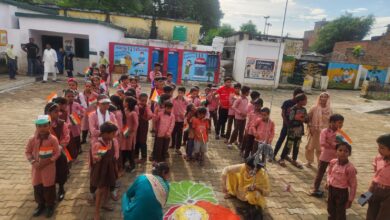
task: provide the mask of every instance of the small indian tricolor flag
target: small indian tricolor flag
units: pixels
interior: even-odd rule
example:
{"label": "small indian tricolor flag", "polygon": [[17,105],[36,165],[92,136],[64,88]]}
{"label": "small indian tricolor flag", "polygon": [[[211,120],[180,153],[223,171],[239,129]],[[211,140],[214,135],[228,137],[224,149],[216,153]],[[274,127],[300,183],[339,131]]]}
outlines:
{"label": "small indian tricolor flag", "polygon": [[97,103],[97,98],[95,97],[96,98],[92,98],[87,101],[89,101],[89,105],[92,105]]}
{"label": "small indian tricolor flag", "polygon": [[106,146],[100,146],[97,153],[99,156],[102,156],[106,154],[108,149],[107,148]]}
{"label": "small indian tricolor flag", "polygon": [[51,146],[47,147],[40,147],[39,150],[39,157],[44,159],[47,158],[51,158],[53,154],[53,147]]}
{"label": "small indian tricolor flag", "polygon": [[352,144],[352,140],[343,130],[339,129],[337,132],[337,136],[339,136],[344,140],[342,141],[346,142],[351,145]]}
{"label": "small indian tricolor flag", "polygon": [[75,112],[74,112],[69,116],[71,117],[69,117],[72,124],[73,125],[79,125],[81,124],[81,120],[77,113]]}
{"label": "small indian tricolor flag", "polygon": [[53,99],[58,97],[56,92],[53,92],[49,94],[46,99],[49,104],[50,101],[51,103]]}
{"label": "small indian tricolor flag", "polygon": [[67,159],[67,162],[71,162],[73,160],[70,154],[70,153],[67,148],[62,149],[65,150],[63,152],[65,155]]}
{"label": "small indian tricolor flag", "polygon": [[129,135],[129,129],[126,125],[122,130],[124,137],[126,137],[126,139]]}
{"label": "small indian tricolor flag", "polygon": [[119,85],[119,81],[115,81],[113,84],[113,88],[117,88]]}
{"label": "small indian tricolor flag", "polygon": [[88,74],[90,69],[89,67],[88,67],[84,69],[84,74]]}
{"label": "small indian tricolor flag", "polygon": [[156,90],[154,87],[153,92],[150,98],[151,101],[158,102],[159,100],[159,96],[157,92],[157,88]]}

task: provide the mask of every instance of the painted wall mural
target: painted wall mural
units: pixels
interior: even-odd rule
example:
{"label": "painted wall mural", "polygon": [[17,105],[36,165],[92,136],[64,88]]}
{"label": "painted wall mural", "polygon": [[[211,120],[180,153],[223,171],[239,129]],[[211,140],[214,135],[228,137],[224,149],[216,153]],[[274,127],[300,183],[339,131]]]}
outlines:
{"label": "painted wall mural", "polygon": [[128,72],[130,75],[143,76],[147,76],[148,72],[149,49],[148,47],[138,46],[124,45],[116,44],[114,47],[114,64],[124,64],[128,66]]}
{"label": "painted wall mural", "polygon": [[315,82],[316,82],[318,78],[319,80],[321,75],[326,75],[327,69],[328,64],[324,62],[311,61],[303,60],[297,60],[296,63],[294,73],[289,79],[289,83],[295,84],[298,85],[302,85],[304,81],[304,79],[308,77],[312,77]]}
{"label": "painted wall mural", "polygon": [[358,64],[338,63],[329,63],[328,70],[327,74],[329,78],[329,82],[328,87],[330,89],[354,89],[355,84],[355,80],[356,80],[359,67],[359,65]]}
{"label": "painted wall mural", "polygon": [[369,80],[367,81],[376,82],[382,84],[384,84],[386,81],[388,74],[388,70],[386,67],[378,66],[365,65],[361,65],[361,70],[359,82],[359,87],[361,86],[364,80],[365,79]]}
{"label": "painted wall mural", "polygon": [[210,82],[214,81],[214,73],[216,69],[218,64],[218,60],[216,56],[210,56],[206,53],[187,51],[183,52],[182,69],[182,80],[186,81],[190,80],[191,81],[205,81]]}
{"label": "painted wall mural", "polygon": [[247,57],[246,64],[245,72],[244,74],[244,78],[260,79],[265,80],[273,80],[275,79],[275,75],[276,61],[274,60],[266,60],[258,58]]}

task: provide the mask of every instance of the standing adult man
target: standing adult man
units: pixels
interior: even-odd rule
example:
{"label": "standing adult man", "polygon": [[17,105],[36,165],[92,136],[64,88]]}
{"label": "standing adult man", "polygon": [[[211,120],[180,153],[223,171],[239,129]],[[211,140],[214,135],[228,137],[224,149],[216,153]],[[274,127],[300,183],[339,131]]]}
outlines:
{"label": "standing adult man", "polygon": [[16,70],[16,56],[14,55],[13,46],[12,44],[9,44],[6,51],[7,61],[9,73],[9,77],[11,80],[15,80]]}
{"label": "standing adult man", "polygon": [[46,48],[44,51],[43,57],[44,69],[44,75],[42,83],[46,83],[47,82],[48,74],[50,73],[54,74],[53,75],[52,79],[54,83],[55,82],[57,78],[56,74],[57,68],[57,54],[55,50],[51,48],[51,46],[50,44],[46,44]]}
{"label": "standing adult man", "polygon": [[29,43],[28,43],[22,47],[23,48],[21,49],[27,53],[28,67],[28,75],[30,76],[34,76],[32,75],[36,74],[37,66],[37,55],[39,52],[39,47],[34,43],[34,39],[33,38],[29,38]]}
{"label": "standing adult man", "polygon": [[99,56],[100,54],[99,63],[98,61],[99,66],[101,65],[105,65],[107,67],[109,66],[109,62],[107,58],[105,57],[105,53],[104,51],[100,51]]}
{"label": "standing adult man", "polygon": [[64,62],[65,52],[63,48],[59,48],[58,52],[57,53],[57,61],[58,59],[57,65],[58,71],[61,76],[64,72]]}
{"label": "standing adult man", "polygon": [[219,96],[220,102],[218,113],[219,116],[217,125],[216,130],[216,137],[217,141],[220,137],[220,136],[224,137],[225,127],[227,121],[229,108],[230,107],[229,98],[231,94],[235,92],[234,88],[232,86],[232,78],[227,76],[224,80],[224,85],[219,88],[216,92]]}

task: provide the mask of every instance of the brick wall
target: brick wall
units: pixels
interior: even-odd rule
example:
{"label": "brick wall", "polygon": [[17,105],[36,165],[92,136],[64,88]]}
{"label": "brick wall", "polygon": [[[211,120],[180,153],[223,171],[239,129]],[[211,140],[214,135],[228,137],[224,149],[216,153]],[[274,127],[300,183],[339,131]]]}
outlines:
{"label": "brick wall", "polygon": [[[353,63],[386,66],[390,66],[390,31],[388,33],[376,41],[353,41],[339,42],[335,44],[332,55],[331,60],[334,61]],[[354,47],[358,46],[359,44],[365,53],[364,57],[356,58],[352,53]]]}

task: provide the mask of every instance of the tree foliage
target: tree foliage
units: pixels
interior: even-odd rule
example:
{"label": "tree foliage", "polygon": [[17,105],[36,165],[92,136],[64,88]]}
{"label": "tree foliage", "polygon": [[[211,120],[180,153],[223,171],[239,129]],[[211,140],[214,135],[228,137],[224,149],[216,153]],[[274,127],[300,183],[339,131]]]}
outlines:
{"label": "tree foliage", "polygon": [[100,10],[114,12],[125,13],[137,15],[155,15],[158,17],[163,17],[177,19],[185,19],[198,21],[202,26],[202,31],[205,32],[214,28],[218,28],[220,24],[220,20],[223,16],[220,6],[219,0],[17,0],[23,2],[41,4],[55,4],[62,7],[69,8],[78,8],[94,10]]}
{"label": "tree foliage", "polygon": [[215,37],[217,36],[222,37],[228,37],[232,35],[236,32],[234,28],[231,25],[227,24],[223,24],[221,27],[217,28],[210,29],[206,34],[204,38],[202,39],[202,43],[206,45],[211,45],[214,38]]}
{"label": "tree foliage", "polygon": [[240,27],[240,31],[255,35],[259,32],[257,32],[257,27],[250,19],[248,22],[241,25]]}
{"label": "tree foliage", "polygon": [[324,54],[332,52],[334,46],[336,42],[347,41],[359,41],[363,39],[370,31],[375,20],[375,19],[372,15],[365,17],[355,17],[350,14],[346,14],[332,21],[327,24],[320,30],[317,41],[315,43],[312,48],[316,52]]}

